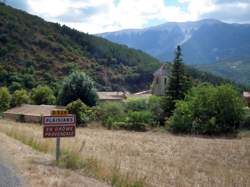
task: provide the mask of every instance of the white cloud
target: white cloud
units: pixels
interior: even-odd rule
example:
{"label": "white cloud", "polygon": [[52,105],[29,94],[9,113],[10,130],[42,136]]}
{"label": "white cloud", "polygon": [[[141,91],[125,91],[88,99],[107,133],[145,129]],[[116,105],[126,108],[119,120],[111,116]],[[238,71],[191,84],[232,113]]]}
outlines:
{"label": "white cloud", "polygon": [[194,18],[182,11],[180,7],[174,6],[167,6],[164,2],[164,0],[121,0],[116,7],[113,1],[106,2],[106,7],[105,11],[100,12],[96,12],[96,14],[91,15],[86,19],[80,23],[68,23],[69,25],[74,27],[83,31],[87,31],[91,33],[95,33],[102,32],[117,30],[131,28],[141,28],[147,25],[149,20],[160,20],[161,22],[170,21],[185,21]]}
{"label": "white cloud", "polygon": [[195,19],[212,18],[227,22],[248,23],[250,22],[250,0],[179,0],[180,2],[185,3],[187,4],[188,12],[189,15],[194,15],[190,17],[195,17]]}
{"label": "white cloud", "polygon": [[42,17],[47,20],[61,23],[85,32],[94,33],[111,31],[130,28],[140,28],[151,25],[153,20],[158,20],[158,22],[175,21],[185,21],[192,20],[192,21],[203,18],[213,18],[220,19],[224,21],[234,22],[250,22],[250,0],[175,0],[180,3],[177,5],[169,5],[167,0],[121,0],[117,3],[113,0],[35,0],[10,0],[13,2],[24,2],[29,5],[29,11],[32,13]]}

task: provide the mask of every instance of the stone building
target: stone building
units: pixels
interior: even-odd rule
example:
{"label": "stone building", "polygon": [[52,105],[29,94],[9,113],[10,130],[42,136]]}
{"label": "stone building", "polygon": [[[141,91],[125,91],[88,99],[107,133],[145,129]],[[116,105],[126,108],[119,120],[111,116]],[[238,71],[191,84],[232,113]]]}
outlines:
{"label": "stone building", "polygon": [[61,110],[66,109],[66,108],[62,106],[46,105],[37,105],[23,104],[23,105],[15,107],[4,112],[3,115],[4,118],[22,122],[31,123],[41,123],[42,120],[42,116],[50,115],[51,113],[51,111],[60,109]]}
{"label": "stone building", "polygon": [[153,95],[162,96],[165,94],[165,90],[168,82],[168,73],[166,65],[162,65],[154,74],[154,79],[152,85],[152,93]]}

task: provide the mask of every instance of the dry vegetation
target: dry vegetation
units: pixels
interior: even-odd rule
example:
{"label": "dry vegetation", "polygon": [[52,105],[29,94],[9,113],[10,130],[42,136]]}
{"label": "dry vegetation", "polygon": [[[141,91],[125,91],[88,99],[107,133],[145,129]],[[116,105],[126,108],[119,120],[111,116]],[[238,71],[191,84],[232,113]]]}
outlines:
{"label": "dry vegetation", "polygon": [[[218,186],[222,187],[239,186],[250,186],[250,138],[249,134],[245,134],[239,138],[232,139],[214,138],[206,138],[183,136],[176,136],[169,134],[158,132],[150,132],[144,133],[121,131],[112,131],[99,128],[83,128],[77,130],[76,138],[66,138],[62,140],[62,145],[65,150],[70,150],[77,154],[84,160],[88,162],[87,166],[91,166],[90,168],[86,167],[83,171],[78,171],[86,175],[90,175],[108,181],[112,175],[113,183],[115,179],[114,172],[125,177],[131,181],[136,179],[144,181],[145,186]],[[41,126],[24,124],[4,120],[0,120],[0,131],[5,132],[21,132],[25,136],[29,136],[43,145],[43,151],[53,151],[55,142],[55,139],[43,139]]]}

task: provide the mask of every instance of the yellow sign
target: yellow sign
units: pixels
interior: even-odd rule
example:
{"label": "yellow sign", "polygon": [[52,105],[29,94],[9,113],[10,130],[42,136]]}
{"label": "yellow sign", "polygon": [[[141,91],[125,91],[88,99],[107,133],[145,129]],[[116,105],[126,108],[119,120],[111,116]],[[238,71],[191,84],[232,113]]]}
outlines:
{"label": "yellow sign", "polygon": [[68,115],[68,111],[66,110],[53,110],[52,112],[51,110],[51,115],[54,116],[63,116]]}

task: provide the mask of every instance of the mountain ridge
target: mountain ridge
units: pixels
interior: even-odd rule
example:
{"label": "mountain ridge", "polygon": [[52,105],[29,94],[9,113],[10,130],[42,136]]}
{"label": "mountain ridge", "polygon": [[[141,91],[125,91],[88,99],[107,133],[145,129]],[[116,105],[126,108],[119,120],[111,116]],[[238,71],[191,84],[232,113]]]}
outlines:
{"label": "mountain ridge", "polygon": [[[181,45],[183,50],[184,63],[195,66],[202,70],[214,73],[225,78],[228,78],[239,83],[249,85],[250,79],[243,67],[236,71],[229,68],[229,63],[233,64],[239,61],[244,61],[246,69],[250,72],[250,66],[247,65],[250,63],[250,24],[227,23],[213,19],[206,19],[204,20],[189,22],[170,22],[144,29],[128,30],[101,34],[97,35],[114,42],[126,45],[132,48],[139,49],[155,57],[164,62],[167,61],[171,61],[174,57],[174,51],[177,45]],[[242,73],[242,81],[237,75]],[[215,70],[220,63],[219,71]],[[226,69],[224,71],[222,67]]]}
{"label": "mountain ridge", "polygon": [[[95,34],[98,35],[108,34],[115,33],[113,34],[118,33],[134,31],[143,31],[159,29],[163,28],[163,30],[165,26],[174,25],[176,26],[177,25],[195,24],[200,23],[200,24],[205,23],[226,23],[219,20],[215,19],[204,19],[196,21],[179,22],[167,22],[157,25],[144,28],[139,28],[135,29],[133,28],[125,29],[114,31],[107,32]],[[236,23],[231,23],[234,24],[238,24]]]}
{"label": "mountain ridge", "polygon": [[[141,50],[163,61],[171,61],[173,58],[172,52],[176,46],[181,44],[183,49],[183,53],[186,58],[186,64],[202,64],[213,63],[224,60],[232,60],[227,58],[227,54],[231,58],[236,58],[236,60],[241,60],[240,55],[250,53],[250,35],[250,24],[241,24],[227,23],[213,19],[206,19],[204,20],[189,22],[169,22],[156,26],[144,29],[128,30],[123,30],[115,32],[102,33],[97,35],[120,44],[124,44],[130,47]],[[236,48],[240,45],[237,42],[247,48],[247,52],[242,53]],[[225,55],[218,53],[218,50],[224,50]],[[238,45],[235,47],[227,41],[231,41]],[[228,47],[220,45],[224,43],[228,44]],[[244,35],[244,39],[240,38],[240,35]],[[194,50],[198,51],[198,53],[191,52]],[[246,57],[250,59],[250,54]],[[238,41],[235,37],[239,37]]]}

